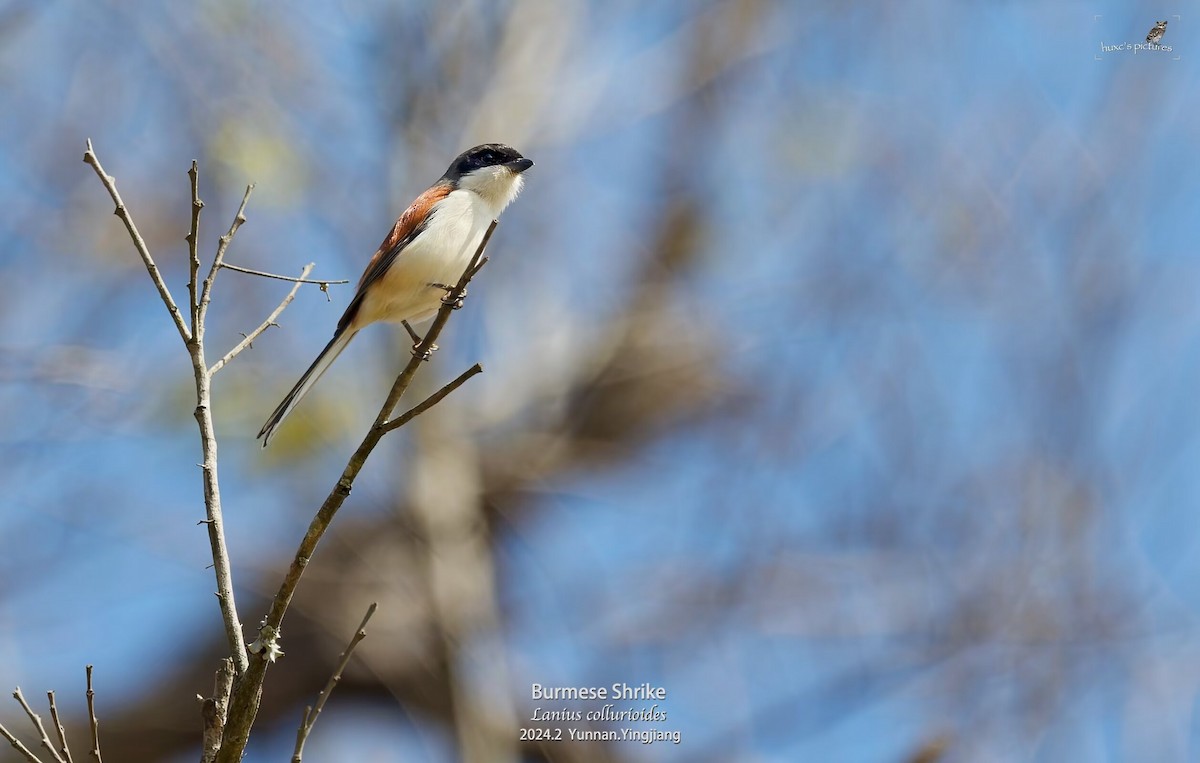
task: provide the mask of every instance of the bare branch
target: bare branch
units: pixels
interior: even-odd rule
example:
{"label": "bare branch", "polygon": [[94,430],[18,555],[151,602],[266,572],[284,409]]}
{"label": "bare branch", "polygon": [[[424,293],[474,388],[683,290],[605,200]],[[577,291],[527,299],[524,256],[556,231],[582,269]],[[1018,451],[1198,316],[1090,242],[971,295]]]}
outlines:
{"label": "bare branch", "polygon": [[65,729],[59,717],[55,697],[54,691],[47,692],[52,721],[55,727],[60,745],[59,751],[64,759],[66,763],[74,763],[68,746],[65,734]]}
{"label": "bare branch", "polygon": [[179,333],[185,343],[190,342],[192,337],[181,313],[159,271],[143,239],[116,188],[116,179],[105,172],[94,151],[89,138],[83,160],[93,168],[116,205],[115,213],[125,225],[133,243],[166,306]]}
{"label": "bare branch", "polygon": [[199,197],[198,186],[198,165],[194,159],[188,172],[190,182],[192,205],[191,224],[188,235],[184,238],[188,242],[189,256],[189,303],[192,334],[196,333],[199,322],[197,284],[200,265],[198,250],[198,234],[201,211],[204,205]]}
{"label": "bare branch", "polygon": [[356,647],[366,636],[365,627],[377,609],[377,602],[372,602],[359,626],[347,647],[340,656],[335,669],[326,685],[322,690],[314,706],[305,708],[302,722],[297,732],[297,736],[292,763],[302,763],[303,747],[312,729],[328,698],[340,680],[353,652]]}
{"label": "bare branch", "polygon": [[295,283],[287,295],[262,324],[248,335],[238,344],[212,365],[207,372],[211,376],[215,374],[245,349],[251,345],[253,341],[270,327],[276,325],[275,321],[284,310],[293,300],[301,285],[306,282],[303,278],[308,275],[314,267],[314,263],[309,263],[304,268],[299,279],[293,279]]}
{"label": "bare branch", "polygon": [[235,603],[231,568],[224,534],[217,474],[216,439],[211,410],[211,378],[206,363],[204,346],[205,316],[211,297],[213,281],[233,237],[246,219],[244,211],[254,185],[248,186],[229,230],[220,240],[214,260],[202,287],[195,282],[199,272],[197,245],[200,211],[203,205],[198,196],[198,170],[194,161],[189,174],[192,196],[192,222],[187,239],[189,243],[189,288],[192,328],[188,328],[115,187],[115,179],[104,172],[89,140],[83,160],[92,166],[117,205],[116,214],[124,221],[136,248],[169,310],[191,358],[197,394],[197,404],[194,413],[200,429],[203,453],[204,487],[208,529],[223,622],[236,669],[240,674],[248,663]]}
{"label": "bare branch", "polygon": [[56,763],[65,763],[55,749],[43,724],[40,717],[35,713],[26,700],[21,692],[20,687],[16,687],[13,693],[13,696],[24,710],[37,731],[40,737],[42,745],[51,755]]}
{"label": "bare branch", "polygon": [[[211,377],[205,366],[202,338],[190,346],[197,393],[197,405],[194,412],[200,431],[203,460],[201,464],[206,512],[205,524],[209,538],[219,605],[230,654],[238,674],[244,672],[248,663],[241,625],[236,606],[231,563],[225,538],[218,474],[217,443],[211,405]],[[203,333],[203,313],[199,333]]]}
{"label": "bare branch", "polygon": [[44,763],[2,724],[0,724],[0,735],[7,739],[12,746],[30,763]]}
{"label": "bare branch", "polygon": [[244,211],[255,185],[250,183],[247,187],[240,205],[228,231],[220,237],[218,247],[208,274],[203,283],[197,312],[198,324],[202,326],[211,298],[212,290],[216,275],[222,265],[225,254],[233,238],[246,219]]}
{"label": "bare branch", "polygon": [[95,713],[94,700],[94,693],[92,685],[92,675],[93,665],[86,665],[86,697],[89,717],[90,721],[91,739],[91,747],[90,756],[94,758],[97,763],[102,763],[102,759],[100,749],[98,735],[98,720]]}
{"label": "bare branch", "polygon": [[267,278],[307,284],[312,284],[319,285],[324,292],[328,285],[335,285],[348,284],[349,280],[344,279],[332,280],[309,280],[303,277],[297,278],[261,271],[251,269],[222,262],[221,267],[227,269],[246,274]]}
{"label": "bare branch", "polygon": [[206,526],[209,538],[220,611],[230,653],[237,673],[243,672],[248,664],[240,620],[236,606],[231,562],[225,537],[218,474],[217,441],[212,413],[211,374],[207,365],[205,350],[205,322],[215,274],[232,237],[245,220],[244,211],[252,189],[252,184],[247,189],[229,230],[221,239],[213,263],[201,289],[196,314],[196,329],[187,346],[193,369],[197,403],[194,413],[200,432],[202,452],[203,488],[206,510]]}
{"label": "bare branch", "polygon": [[304,571],[318,544],[350,492],[354,481],[371,453],[386,433],[384,427],[429,350],[435,343],[454,309],[461,303],[472,276],[478,272],[484,251],[497,225],[493,220],[469,264],[455,286],[449,291],[424,338],[414,349],[413,356],[394,383],[372,426],[350,459],[342,474],[314,517],[294,556],[283,581],[260,628],[257,653],[261,658],[250,662],[248,670],[240,676],[232,697],[225,737],[218,759],[219,763],[240,763],[261,696],[262,687],[270,657],[277,653],[279,629]]}
{"label": "bare branch", "polygon": [[420,403],[399,416],[386,422],[382,427],[385,434],[403,426],[413,419],[431,408],[475,375],[483,372],[482,364],[477,363]]}

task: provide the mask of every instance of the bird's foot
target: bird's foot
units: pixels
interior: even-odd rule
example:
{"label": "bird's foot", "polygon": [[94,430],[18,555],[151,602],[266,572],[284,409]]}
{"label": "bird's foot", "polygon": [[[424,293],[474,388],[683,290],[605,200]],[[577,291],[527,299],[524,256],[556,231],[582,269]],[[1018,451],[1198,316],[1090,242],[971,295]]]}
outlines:
{"label": "bird's foot", "polygon": [[426,350],[421,350],[421,347],[423,340],[414,343],[411,349],[412,354],[424,361],[428,361],[432,356],[433,352],[439,349],[437,344],[431,344]]}
{"label": "bird's foot", "polygon": [[413,341],[411,350],[413,355],[419,357],[423,360],[428,361],[432,355],[439,347],[435,344],[431,344],[425,351],[419,350],[425,339],[414,330],[407,320],[400,321]]}
{"label": "bird's foot", "polygon": [[443,305],[448,305],[457,310],[463,307],[464,300],[467,295],[466,288],[456,298],[454,295],[457,287],[435,282],[429,285],[443,290],[447,293],[441,300]]}

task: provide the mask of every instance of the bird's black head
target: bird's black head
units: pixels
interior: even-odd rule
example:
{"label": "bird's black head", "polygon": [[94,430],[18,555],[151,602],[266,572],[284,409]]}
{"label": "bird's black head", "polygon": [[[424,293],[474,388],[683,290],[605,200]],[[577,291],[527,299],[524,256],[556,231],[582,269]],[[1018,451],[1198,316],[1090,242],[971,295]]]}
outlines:
{"label": "bird's black head", "polygon": [[519,174],[533,165],[532,161],[523,157],[518,151],[504,144],[492,143],[477,146],[466,151],[457,157],[450,166],[443,177],[445,180],[456,181],[472,172],[491,167],[502,166],[510,170],[515,174]]}

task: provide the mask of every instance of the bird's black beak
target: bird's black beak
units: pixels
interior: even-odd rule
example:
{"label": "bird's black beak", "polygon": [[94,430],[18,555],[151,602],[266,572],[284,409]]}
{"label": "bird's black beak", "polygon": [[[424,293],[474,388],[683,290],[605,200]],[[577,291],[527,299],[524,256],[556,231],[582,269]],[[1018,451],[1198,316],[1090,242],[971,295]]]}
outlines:
{"label": "bird's black beak", "polygon": [[505,163],[504,166],[515,174],[519,174],[527,170],[535,164],[532,160],[526,158],[522,158]]}

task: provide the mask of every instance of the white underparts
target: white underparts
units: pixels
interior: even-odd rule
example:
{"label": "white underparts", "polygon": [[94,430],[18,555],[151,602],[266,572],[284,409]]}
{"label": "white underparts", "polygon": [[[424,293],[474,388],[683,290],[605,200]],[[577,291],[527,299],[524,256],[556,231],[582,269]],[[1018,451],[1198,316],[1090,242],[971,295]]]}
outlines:
{"label": "white underparts", "polygon": [[404,320],[415,322],[431,317],[441,305],[445,291],[431,284],[455,284],[463,274],[490,224],[516,196],[522,184],[521,177],[502,167],[492,167],[465,175],[459,188],[437,202],[423,231],[405,247],[379,281],[370,288],[353,322],[358,329],[377,321],[398,322]]}

